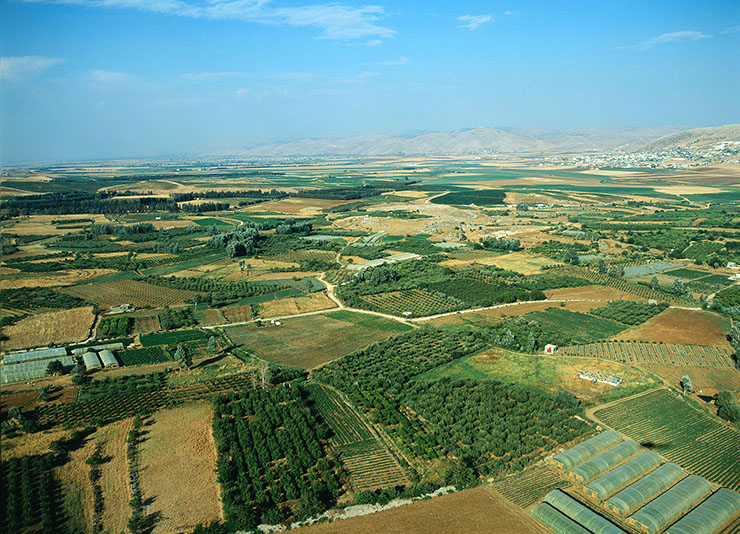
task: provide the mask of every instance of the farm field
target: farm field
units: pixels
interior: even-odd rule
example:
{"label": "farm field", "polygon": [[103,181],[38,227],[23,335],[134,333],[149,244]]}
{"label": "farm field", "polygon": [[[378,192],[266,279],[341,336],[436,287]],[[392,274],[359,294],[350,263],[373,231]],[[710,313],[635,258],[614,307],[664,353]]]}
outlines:
{"label": "farm field", "polygon": [[196,525],[222,519],[215,468],[217,454],[211,433],[212,408],[209,402],[200,402],[189,406],[159,411],[151,417],[153,424],[147,427],[148,431],[140,447],[141,485],[143,494],[154,499],[147,511],[151,514],[161,514],[161,520],[156,523],[153,533],[177,532],[190,529]]}
{"label": "farm field", "polygon": [[[503,304],[493,308],[468,313],[462,312],[439,318],[431,319],[425,323],[440,327],[447,325],[458,325],[479,326],[495,323],[506,317],[520,317],[532,312],[544,311],[556,305],[560,306],[560,302],[554,301],[543,301],[541,302]],[[563,301],[564,305],[561,309],[579,313],[587,313],[592,309],[606,303],[589,301],[583,302],[573,302]]]}
{"label": "farm field", "polygon": [[559,348],[559,354],[570,356],[605,359],[629,363],[670,365],[679,367],[688,366],[727,368],[731,370],[734,366],[729,345],[722,347],[672,344],[624,342],[607,341]]}
{"label": "farm field", "polygon": [[271,256],[264,257],[267,260],[272,260],[290,263],[297,263],[303,260],[311,260],[334,261],[336,254],[335,252],[328,250],[309,250],[295,250]]}
{"label": "farm field", "polygon": [[418,289],[410,289],[401,291],[369,295],[362,297],[364,301],[372,305],[376,309],[381,312],[399,316],[416,317],[448,312],[464,307],[459,301]]}
{"label": "farm field", "polygon": [[638,326],[615,335],[612,339],[685,344],[727,346],[726,335],[730,327],[729,319],[718,314],[710,312],[670,308],[659,315]]}
{"label": "farm field", "polygon": [[138,334],[146,334],[160,330],[161,326],[159,321],[159,317],[156,313],[151,315],[137,315],[134,319],[133,333]]}
{"label": "farm field", "polygon": [[663,457],[680,465],[692,473],[732,489],[740,489],[740,432],[692,405],[674,392],[667,389],[659,389],[637,397],[620,401],[610,406],[594,410],[594,416],[616,430],[641,443],[653,443],[654,447]]}
{"label": "farm field", "polygon": [[[641,364],[642,368],[659,376],[679,388],[682,376],[689,376],[692,382],[692,386],[697,395],[707,400],[721,390],[727,390],[735,393],[735,397],[740,401],[740,370],[734,368],[720,367],[710,367],[674,366],[655,364]],[[707,403],[704,407],[713,413],[717,412],[716,407],[713,403]]]}
{"label": "farm field", "polygon": [[512,352],[497,348],[477,355],[467,356],[440,366],[425,373],[417,379],[422,380],[457,379],[488,380],[493,379],[540,389],[553,394],[564,389],[574,394],[589,398],[608,392],[616,391],[613,386],[581,379],[577,376],[580,371],[589,370],[624,378],[624,390],[631,391],[635,389],[660,384],[656,378],[634,367],[620,363],[593,359],[564,358],[560,353],[555,356],[532,355]]}
{"label": "farm field", "polygon": [[223,308],[221,312],[226,319],[226,322],[233,323],[250,321],[253,317],[251,305],[242,305],[240,306],[231,306]]}
{"label": "farm field", "polygon": [[467,534],[473,532],[484,532],[492,534],[508,534],[514,532],[518,534],[548,534],[548,529],[532,518],[525,512],[513,505],[490,487],[482,486],[399,507],[368,515],[299,528],[295,531],[300,534],[355,534],[361,532],[365,534],[425,534],[429,532],[430,525],[434,525],[434,531],[452,534]]}
{"label": "farm field", "polygon": [[552,300],[567,299],[589,299],[610,301],[615,300],[629,300],[642,301],[647,300],[631,293],[620,290],[616,288],[599,285],[592,285],[575,288],[565,288],[546,290],[544,292],[548,299]]}
{"label": "farm field", "polygon": [[571,481],[545,462],[542,462],[528,468],[520,473],[514,474],[492,483],[491,486],[508,500],[521,508],[528,509],[539,502],[552,490],[558,488],[567,488],[573,486]]}
{"label": "farm field", "polygon": [[603,319],[593,316],[560,308],[552,307],[541,311],[532,312],[524,316],[528,319],[538,321],[544,329],[556,331],[563,329],[577,342],[586,343],[599,339],[612,337],[627,327],[609,319]]}
{"label": "farm field", "polygon": [[322,416],[329,424],[335,435],[331,438],[332,445],[339,454],[340,460],[349,473],[352,488],[356,491],[364,491],[407,484],[408,480],[398,463],[385,446],[375,436],[355,409],[344,402],[336,391],[324,385],[311,383],[308,387],[310,394]]}
{"label": "farm field", "polygon": [[210,309],[201,310],[194,312],[194,315],[200,324],[205,325],[211,325],[222,324],[226,322],[226,320],[221,310],[217,309],[209,308]]}
{"label": "farm field", "polygon": [[92,306],[46,313],[25,318],[13,325],[4,327],[2,331],[8,339],[2,342],[3,349],[8,350],[47,346],[51,343],[66,343],[82,341],[90,336],[95,317]]}
{"label": "farm field", "polygon": [[272,317],[297,314],[307,312],[336,308],[337,304],[330,299],[325,292],[317,292],[309,295],[263,302],[261,305],[260,316],[267,317]]}
{"label": "farm field", "polygon": [[102,307],[107,307],[127,303],[137,307],[145,307],[149,306],[160,307],[181,304],[192,297],[195,293],[191,291],[161,287],[134,280],[124,280],[118,281],[83,284],[60,289],[61,292],[84,299]]}
{"label": "farm field", "polygon": [[157,346],[138,349],[131,349],[117,352],[117,357],[121,364],[125,366],[129,366],[148,365],[154,363],[163,363],[173,360],[165,354],[161,347],[155,347]]}
{"label": "farm field", "polygon": [[559,262],[544,256],[533,255],[525,252],[511,252],[511,253],[500,255],[494,255],[476,260],[478,264],[493,265],[500,268],[517,272],[526,275],[538,274],[542,272],[542,267],[548,265],[558,264]]}
{"label": "farm field", "polygon": [[225,332],[234,343],[241,344],[247,349],[254,352],[258,357],[279,363],[308,369],[349,353],[358,348],[411,328],[391,320],[350,312],[338,311],[325,314],[284,319],[281,326],[269,325],[261,328],[251,325],[224,328]]}

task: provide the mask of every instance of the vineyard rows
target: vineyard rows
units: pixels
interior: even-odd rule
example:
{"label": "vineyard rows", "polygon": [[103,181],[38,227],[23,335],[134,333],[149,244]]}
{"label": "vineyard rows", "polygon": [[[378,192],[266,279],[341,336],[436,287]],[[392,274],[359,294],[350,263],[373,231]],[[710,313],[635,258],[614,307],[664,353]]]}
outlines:
{"label": "vineyard rows", "polygon": [[133,366],[167,362],[173,359],[166,355],[162,348],[157,346],[158,347],[148,347],[140,349],[136,349],[126,350],[118,352],[118,358],[123,366]]}
{"label": "vineyard rows", "polygon": [[538,464],[514,476],[509,476],[492,484],[493,488],[511,502],[523,508],[527,508],[542,500],[552,489],[571,487],[572,483],[546,464]]}
{"label": "vineyard rows", "polygon": [[318,410],[334,432],[331,443],[340,454],[340,459],[349,473],[352,484],[356,491],[361,491],[398,485],[408,483],[401,468],[385,446],[374,437],[366,423],[352,407],[343,401],[337,392],[322,384],[310,384],[307,388]]}
{"label": "vineyard rows", "polygon": [[605,359],[628,363],[638,363],[686,366],[734,368],[734,363],[731,357],[732,351],[727,347],[669,344],[657,344],[626,342],[598,342],[589,344],[564,347],[558,351],[563,355],[568,356]]}
{"label": "vineyard rows", "polygon": [[595,284],[602,285],[632,294],[645,299],[650,299],[682,305],[691,305],[696,303],[689,299],[666,294],[641,285],[608,275],[592,271],[588,269],[576,266],[563,266],[553,268],[548,270],[549,273],[585,278]]}
{"label": "vineyard rows", "polygon": [[596,410],[594,415],[606,424],[640,443],[651,442],[665,458],[680,465],[689,471],[716,483],[736,490],[740,488],[740,431],[724,424],[689,404],[677,394],[666,389],[660,389],[638,397],[622,401],[608,407]]}
{"label": "vineyard rows", "polygon": [[249,305],[241,305],[237,306],[231,306],[223,308],[222,309],[223,314],[227,321],[231,323],[242,322],[248,321],[252,319],[252,307]]}
{"label": "vineyard rows", "polygon": [[337,269],[339,270],[328,271],[326,274],[325,280],[331,284],[336,285],[341,285],[345,282],[352,278],[356,273],[356,271],[350,271],[346,269]]}
{"label": "vineyard rows", "polygon": [[134,280],[119,280],[121,281],[100,282],[60,288],[59,291],[69,295],[75,296],[103,307],[107,307],[127,303],[137,307],[152,306],[158,308],[182,303],[192,297],[195,293],[191,291],[161,287]]}
{"label": "vineyard rows", "polygon": [[333,261],[336,255],[336,252],[325,250],[292,250],[294,251],[285,252],[280,254],[264,257],[268,260],[272,260],[297,263],[306,260],[312,260]]}
{"label": "vineyard rows", "polygon": [[404,290],[365,296],[361,298],[382,312],[402,316],[405,312],[409,312],[408,316],[414,317],[432,315],[457,310],[465,306],[459,302],[448,297],[441,296],[417,289]]}

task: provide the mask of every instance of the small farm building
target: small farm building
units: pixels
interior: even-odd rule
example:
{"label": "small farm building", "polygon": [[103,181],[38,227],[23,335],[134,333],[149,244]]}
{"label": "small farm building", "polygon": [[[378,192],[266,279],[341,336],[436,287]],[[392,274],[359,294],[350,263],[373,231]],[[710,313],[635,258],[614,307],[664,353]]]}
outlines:
{"label": "small farm building", "polygon": [[107,349],[103,349],[99,354],[100,360],[101,358],[102,363],[105,368],[114,367],[118,367],[119,365],[117,360],[112,351]]}
{"label": "small farm building", "polygon": [[545,353],[549,354],[553,354],[558,351],[556,350],[558,349],[557,345],[551,344],[547,344],[545,347]]}
{"label": "small farm building", "polygon": [[96,369],[100,369],[102,366],[100,360],[95,352],[89,351],[83,354],[83,361],[85,366],[87,370]]}

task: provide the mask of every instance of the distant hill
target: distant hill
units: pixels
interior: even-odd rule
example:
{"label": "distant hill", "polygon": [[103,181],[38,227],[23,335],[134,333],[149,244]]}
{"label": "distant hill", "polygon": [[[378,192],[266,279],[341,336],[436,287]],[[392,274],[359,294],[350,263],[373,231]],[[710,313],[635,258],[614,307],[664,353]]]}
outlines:
{"label": "distant hill", "polygon": [[443,132],[434,132],[415,135],[371,135],[334,139],[306,139],[288,142],[258,143],[230,150],[228,155],[278,157],[301,156],[398,156],[448,154],[452,155],[489,153],[515,155],[569,154],[617,150],[630,151],[658,139],[680,132],[680,128],[671,127],[655,128],[591,129],[574,131],[516,128],[480,128]]}
{"label": "distant hill", "polygon": [[712,149],[723,143],[732,142],[740,142],[740,124],[731,124],[718,127],[700,128],[687,130],[665,136],[650,142],[638,148],[637,151],[646,152],[658,152],[667,150],[680,148],[698,151],[703,151]]}

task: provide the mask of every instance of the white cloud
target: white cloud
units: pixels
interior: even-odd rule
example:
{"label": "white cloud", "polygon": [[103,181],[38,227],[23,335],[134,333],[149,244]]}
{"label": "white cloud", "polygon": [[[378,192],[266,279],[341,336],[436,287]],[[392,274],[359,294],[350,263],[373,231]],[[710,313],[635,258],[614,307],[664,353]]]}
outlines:
{"label": "white cloud", "polygon": [[38,74],[53,66],[64,62],[60,59],[40,56],[8,56],[4,57],[0,57],[0,80],[4,80],[14,82],[21,81],[35,74]]}
{"label": "white cloud", "polygon": [[405,65],[409,63],[410,63],[410,59],[404,56],[402,56],[396,61],[387,61],[386,60],[385,65],[390,66],[396,66]]}
{"label": "white cloud", "polygon": [[707,39],[712,37],[712,35],[697,31],[677,31],[675,32],[665,33],[633,45],[625,46],[619,48],[624,49],[646,50],[660,44],[683,41],[693,41]]}
{"label": "white cloud", "polygon": [[129,83],[135,80],[135,77],[127,73],[121,72],[111,71],[100,69],[89,71],[88,78],[89,80],[97,84],[104,85],[116,85]]}
{"label": "white cloud", "polygon": [[235,93],[238,96],[245,96],[249,94],[250,93],[249,89],[243,88],[238,88]]}
{"label": "white cloud", "polygon": [[472,31],[476,29],[482,25],[486,23],[492,22],[494,19],[492,15],[464,15],[457,18],[460,23],[460,27],[466,28]]}
{"label": "white cloud", "polygon": [[22,0],[31,3],[45,3],[107,8],[125,8],[183,17],[228,20],[240,20],[278,26],[313,27],[320,30],[319,37],[328,39],[347,40],[372,37],[379,38],[393,38],[395,31],[376,22],[386,14],[384,8],[376,5],[369,5],[356,7],[341,3],[334,3],[281,7],[271,6],[271,0],[209,0],[204,4],[197,4],[182,0]]}
{"label": "white cloud", "polygon": [[515,13],[514,11],[508,10],[504,12],[504,15],[511,16],[509,15],[514,15]]}
{"label": "white cloud", "polygon": [[730,27],[720,32],[722,34],[730,34],[740,32],[740,26],[732,26],[734,27]]}
{"label": "white cloud", "polygon": [[365,43],[365,45],[371,47],[380,46],[383,42],[382,40],[376,39],[374,40],[370,40]]}

